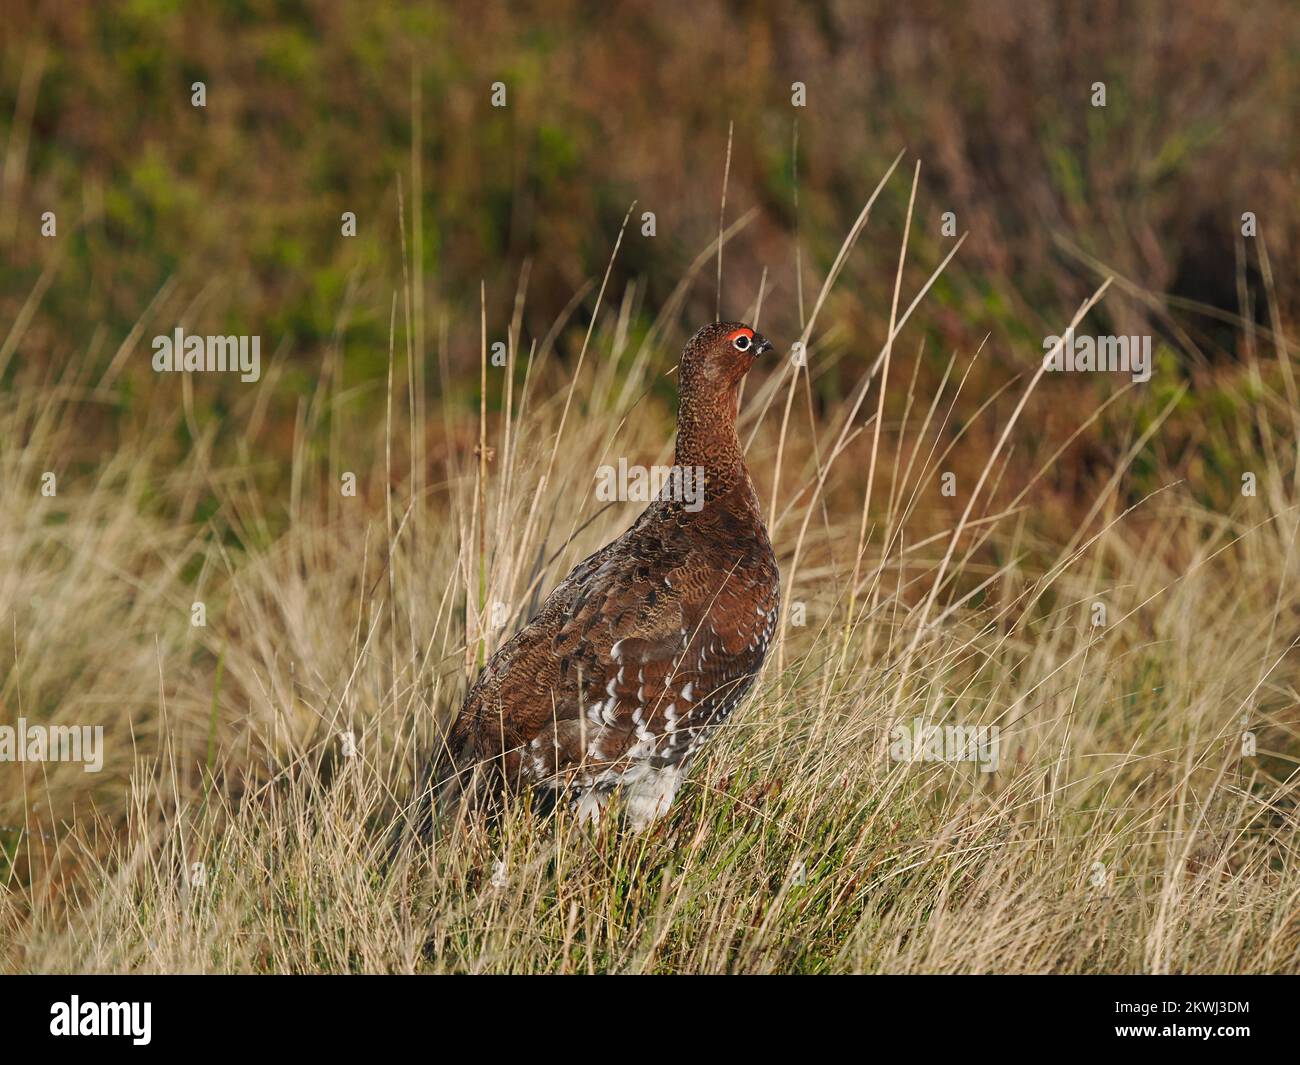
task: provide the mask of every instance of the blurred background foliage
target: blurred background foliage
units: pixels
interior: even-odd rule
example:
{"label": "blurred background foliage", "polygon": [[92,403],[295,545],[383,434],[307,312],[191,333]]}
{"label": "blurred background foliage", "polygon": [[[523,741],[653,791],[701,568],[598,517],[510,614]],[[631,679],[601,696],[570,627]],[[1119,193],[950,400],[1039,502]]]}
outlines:
{"label": "blurred background foliage", "polygon": [[[1294,270],[1300,215],[1296,108],[1300,95],[1300,19],[1272,2],[916,3],[606,3],[336,4],[328,2],[135,0],[109,5],[7,2],[0,48],[0,312],[8,328],[30,312],[17,352],[0,364],[4,388],[59,381],[76,365],[80,385],[111,379],[112,394],[86,412],[88,462],[151,402],[175,403],[179,385],[149,372],[149,339],[183,322],[190,333],[257,333],[279,371],[258,453],[290,448],[297,401],[316,387],[327,350],[338,349],[343,378],[380,417],[394,306],[399,357],[409,341],[400,291],[419,279],[415,353],[431,396],[472,442],[477,411],[480,283],[485,286],[489,340],[504,338],[524,270],[528,271],[519,350],[553,330],[559,364],[576,358],[599,283],[625,215],[637,203],[613,269],[610,313],[634,284],[630,328],[643,333],[715,235],[731,126],[727,222],[754,215],[724,251],[723,316],[747,315],[763,287],[762,327],[783,346],[795,339],[855,214],[897,153],[905,153],[819,322],[812,387],[815,414],[840,405],[884,342],[913,163],[922,169],[902,294],[904,307],[954,243],[939,230],[945,210],[969,236],[900,342],[900,359],[922,358],[921,387],[933,383],[954,350],[963,365],[988,337],[968,388],[981,399],[1040,360],[1044,335],[1056,333],[1107,272],[1118,280],[1085,329],[1156,336],[1156,377],[1107,410],[1054,471],[1052,505],[1068,513],[1184,384],[1189,393],[1134,468],[1132,492],[1144,492],[1143,469],[1194,473],[1209,503],[1231,501],[1239,467],[1216,438],[1271,327],[1263,244],[1271,255],[1274,309],[1285,326],[1298,312]],[[1048,379],[1024,421],[1028,443],[1015,460],[1041,458],[1127,376]],[[684,336],[715,314],[713,265],[701,269],[661,346],[665,370]],[[239,382],[204,382],[199,413],[219,420]],[[1242,240],[1240,216],[1255,213],[1261,237]],[[40,236],[43,211],[57,213],[58,238]],[[357,237],[340,236],[342,212],[356,212]],[[491,83],[506,84],[508,107],[491,107]],[[640,212],[655,211],[657,235],[641,235]],[[807,107],[791,107],[793,82],[807,84]],[[206,84],[206,108],[191,106],[193,82]],[[1092,107],[1093,83],[1106,83],[1106,107]],[[671,386],[661,409],[670,426]]]}

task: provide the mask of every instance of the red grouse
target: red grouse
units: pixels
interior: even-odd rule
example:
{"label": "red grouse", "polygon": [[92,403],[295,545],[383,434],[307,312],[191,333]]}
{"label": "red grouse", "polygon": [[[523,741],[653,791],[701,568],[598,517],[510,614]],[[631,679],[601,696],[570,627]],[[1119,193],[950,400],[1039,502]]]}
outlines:
{"label": "red grouse", "polygon": [[[740,384],[757,357],[773,345],[740,322],[705,325],[686,345],[679,366],[680,407],[674,472],[669,482],[626,533],[577,565],[555,589],[532,621],[494,654],[469,690],[432,776],[436,806],[444,812],[460,802],[526,788],[573,803],[582,817],[598,817],[612,797],[618,797],[633,828],[645,827],[666,812],[695,755],[742,700],[762,666],[779,614],[779,571],[735,428]],[[702,498],[690,489],[695,472],[703,472]]]}

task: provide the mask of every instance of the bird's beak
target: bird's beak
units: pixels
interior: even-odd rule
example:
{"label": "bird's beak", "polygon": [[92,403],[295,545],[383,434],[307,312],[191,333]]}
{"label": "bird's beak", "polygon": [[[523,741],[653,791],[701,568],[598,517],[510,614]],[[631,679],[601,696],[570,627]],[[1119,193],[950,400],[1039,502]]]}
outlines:
{"label": "bird's beak", "polygon": [[773,348],[772,342],[763,336],[756,334],[755,339],[756,343],[754,349],[755,358],[761,356]]}

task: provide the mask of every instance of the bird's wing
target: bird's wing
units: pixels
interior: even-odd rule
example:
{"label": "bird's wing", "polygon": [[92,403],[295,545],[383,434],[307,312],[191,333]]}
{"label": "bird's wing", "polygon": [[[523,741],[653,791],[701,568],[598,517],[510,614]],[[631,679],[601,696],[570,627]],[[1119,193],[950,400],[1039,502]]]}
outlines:
{"label": "bird's wing", "polygon": [[470,690],[449,738],[449,753],[456,762],[495,760],[507,777],[521,783],[556,782],[567,774],[588,774],[627,758],[680,758],[692,745],[692,733],[724,702],[735,699],[738,681],[752,672],[744,664],[744,635],[712,628],[717,617],[737,617],[754,608],[740,605],[752,597],[745,580],[693,554],[686,558],[672,527],[637,524],[624,537],[579,564],[549,597],[535,619],[494,655]]}

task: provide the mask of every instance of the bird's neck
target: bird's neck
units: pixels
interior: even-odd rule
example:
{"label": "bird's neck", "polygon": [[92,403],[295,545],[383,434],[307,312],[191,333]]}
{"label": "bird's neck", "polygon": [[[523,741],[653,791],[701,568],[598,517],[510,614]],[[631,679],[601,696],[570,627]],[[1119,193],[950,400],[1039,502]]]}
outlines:
{"label": "bird's neck", "polygon": [[738,385],[725,391],[709,392],[692,392],[683,396],[679,412],[675,462],[680,467],[703,468],[705,480],[705,502],[731,495],[734,489],[751,485],[736,427],[738,404]]}

